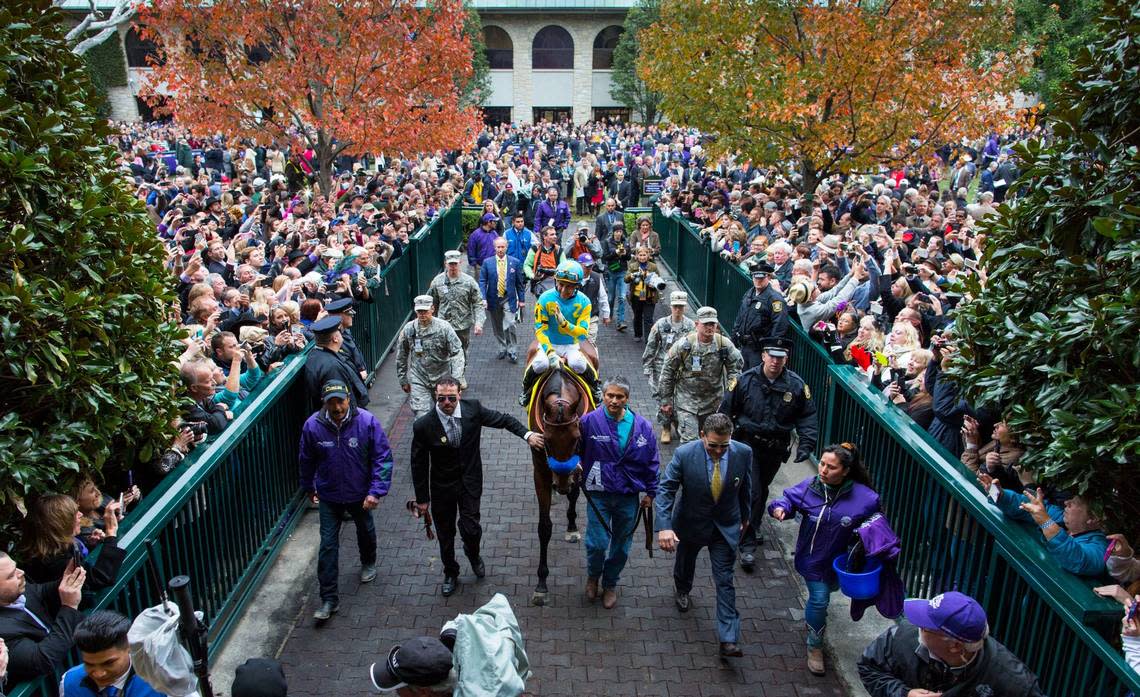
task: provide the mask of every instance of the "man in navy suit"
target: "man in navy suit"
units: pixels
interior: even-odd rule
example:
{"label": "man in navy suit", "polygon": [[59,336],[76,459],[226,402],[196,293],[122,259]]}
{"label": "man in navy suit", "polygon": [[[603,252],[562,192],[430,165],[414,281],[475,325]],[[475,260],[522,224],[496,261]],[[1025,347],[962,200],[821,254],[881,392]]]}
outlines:
{"label": "man in navy suit", "polygon": [[479,276],[479,286],[484,299],[484,305],[490,315],[493,332],[501,348],[497,356],[498,359],[508,358],[513,364],[518,362],[518,350],[515,323],[518,311],[525,305],[525,295],[526,281],[520,260],[507,255],[508,242],[503,236],[494,240],[494,255],[483,262],[482,270]]}
{"label": "man in navy suit", "polygon": [[691,606],[689,595],[692,585],[697,555],[702,547],[708,547],[717,600],[716,612],[721,657],[738,657],[744,655],[739,646],[740,618],[736,608],[733,578],[736,552],[742,532],[750,519],[751,505],[751,449],[745,444],[731,440],[733,424],[727,415],[715,413],[707,417],[700,432],[700,439],[678,447],[661,477],[656,500],[657,512],[658,542],[662,550],[677,553],[674,569],[675,601],[680,612],[687,612]]}

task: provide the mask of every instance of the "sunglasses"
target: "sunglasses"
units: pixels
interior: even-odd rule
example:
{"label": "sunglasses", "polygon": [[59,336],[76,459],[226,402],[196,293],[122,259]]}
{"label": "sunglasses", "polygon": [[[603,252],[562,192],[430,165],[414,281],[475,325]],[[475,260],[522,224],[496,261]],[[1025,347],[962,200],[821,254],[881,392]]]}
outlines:
{"label": "sunglasses", "polygon": [[706,442],[706,448],[712,450],[725,450],[729,448],[729,443],[722,443]]}
{"label": "sunglasses", "polygon": [[456,395],[441,395],[436,397],[436,401],[440,403],[450,403],[457,402],[460,398]]}

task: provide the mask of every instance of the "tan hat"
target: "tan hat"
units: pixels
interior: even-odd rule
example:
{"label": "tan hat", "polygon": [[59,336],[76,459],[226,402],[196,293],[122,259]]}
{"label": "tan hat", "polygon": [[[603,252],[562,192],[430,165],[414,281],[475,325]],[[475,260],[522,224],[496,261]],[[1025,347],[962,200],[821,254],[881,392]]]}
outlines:
{"label": "tan hat", "polygon": [[414,308],[416,311],[423,310],[432,309],[434,303],[432,296],[426,294],[417,296],[414,299]]}
{"label": "tan hat", "polygon": [[688,306],[687,294],[683,291],[675,291],[670,294],[670,305],[675,306]]}
{"label": "tan hat", "polygon": [[718,314],[716,308],[709,306],[703,306],[697,310],[697,322],[700,323],[714,322],[718,321]]}
{"label": "tan hat", "polygon": [[790,286],[786,294],[787,301],[792,304],[800,304],[806,301],[811,294],[810,282],[802,280],[796,280]]}
{"label": "tan hat", "polygon": [[816,246],[820,249],[832,255],[837,255],[839,250],[840,238],[838,235],[830,234],[823,237],[821,241]]}
{"label": "tan hat", "polygon": [[445,252],[444,259],[445,263],[460,263],[461,259],[461,255],[459,251],[455,250],[450,250]]}

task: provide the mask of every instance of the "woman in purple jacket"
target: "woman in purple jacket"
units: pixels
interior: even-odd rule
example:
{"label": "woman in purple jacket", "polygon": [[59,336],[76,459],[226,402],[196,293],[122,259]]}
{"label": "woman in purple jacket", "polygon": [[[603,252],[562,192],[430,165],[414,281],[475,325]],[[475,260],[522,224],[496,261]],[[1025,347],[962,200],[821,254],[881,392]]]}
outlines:
{"label": "woman in purple jacket", "polygon": [[627,407],[630,390],[629,380],[615,375],[604,382],[602,393],[604,405],[586,414],[580,421],[581,465],[583,472],[581,485],[592,501],[587,507],[588,524],[585,539],[588,573],[586,596],[591,602],[597,599],[601,582],[603,608],[612,609],[617,603],[616,586],[632,546],[632,529],[637,519],[638,509],[651,507],[655,497],[660,463],[656,439],[650,422]]}
{"label": "woman in purple jacket", "polygon": [[825,671],[822,649],[822,635],[825,628],[831,592],[838,586],[832,564],[834,559],[845,553],[855,538],[857,528],[872,515],[880,510],[879,497],[871,487],[868,475],[853,444],[844,443],[826,447],[819,460],[818,475],[811,477],[784,491],[782,496],[769,503],[768,512],[773,518],[783,521],[801,513],[802,520],[795,551],[795,569],[804,578],[808,591],[808,600],[805,609],[805,621],[807,625],[808,667],[813,674],[822,675]]}

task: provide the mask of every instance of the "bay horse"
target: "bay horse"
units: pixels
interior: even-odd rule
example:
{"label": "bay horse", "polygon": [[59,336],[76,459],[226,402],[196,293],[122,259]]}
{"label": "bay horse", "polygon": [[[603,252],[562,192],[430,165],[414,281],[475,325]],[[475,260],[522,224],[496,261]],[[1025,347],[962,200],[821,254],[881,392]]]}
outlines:
{"label": "bay horse", "polygon": [[[528,428],[543,435],[545,445],[542,451],[531,450],[535,491],[539,506],[539,524],[540,556],[538,570],[538,581],[531,599],[531,605],[542,606],[547,602],[548,547],[553,527],[550,514],[554,489],[568,498],[566,541],[577,542],[581,537],[576,524],[576,502],[580,492],[578,482],[582,467],[577,460],[580,440],[579,420],[591,407],[591,396],[577,378],[563,365],[556,370],[552,370],[540,379],[536,391],[536,397],[528,410]],[[597,371],[598,362],[595,347],[584,341],[579,347]],[[528,366],[537,348],[536,343],[528,353],[527,362]]]}

